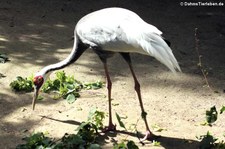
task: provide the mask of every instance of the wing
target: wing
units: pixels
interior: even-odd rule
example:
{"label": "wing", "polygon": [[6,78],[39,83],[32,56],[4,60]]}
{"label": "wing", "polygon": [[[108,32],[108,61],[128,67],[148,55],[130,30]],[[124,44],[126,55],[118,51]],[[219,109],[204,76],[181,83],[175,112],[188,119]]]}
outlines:
{"label": "wing", "polygon": [[161,36],[162,32],[158,30],[155,26],[149,24],[144,21],[135,13],[125,9],[119,8],[109,8],[98,11],[94,12],[82,18],[78,23],[75,30],[82,42],[89,44],[91,46],[101,46],[104,50],[108,51],[121,52],[133,52],[150,55],[154,57],[169,68],[171,71],[175,72],[176,70],[180,70],[179,66],[170,48],[166,43]]}
{"label": "wing", "polygon": [[140,27],[136,28],[129,25],[125,26],[123,31],[124,35],[123,40],[128,44],[132,44],[135,48],[135,52],[144,54],[148,53],[147,54],[155,58],[162,63],[168,67],[171,71],[176,72],[176,70],[181,71],[181,70],[176,59],[173,54],[171,49],[162,37],[162,32],[160,31],[155,27],[143,21],[135,25]]}

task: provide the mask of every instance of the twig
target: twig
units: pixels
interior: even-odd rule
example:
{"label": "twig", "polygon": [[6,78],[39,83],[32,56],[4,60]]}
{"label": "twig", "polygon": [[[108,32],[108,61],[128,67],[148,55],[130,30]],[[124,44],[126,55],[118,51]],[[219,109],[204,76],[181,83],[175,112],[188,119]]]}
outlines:
{"label": "twig", "polygon": [[202,65],[202,55],[200,55],[199,48],[199,44],[198,33],[197,35],[198,28],[195,28],[195,47],[198,57],[198,65],[202,73],[206,84],[208,88],[212,91],[213,91],[209,84],[207,77],[206,71],[205,73],[203,66]]}

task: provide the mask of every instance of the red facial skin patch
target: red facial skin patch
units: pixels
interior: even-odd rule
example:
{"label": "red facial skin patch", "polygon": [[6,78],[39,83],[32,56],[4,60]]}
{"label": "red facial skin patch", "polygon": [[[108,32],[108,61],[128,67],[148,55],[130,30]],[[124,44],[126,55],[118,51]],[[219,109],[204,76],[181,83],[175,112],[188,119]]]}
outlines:
{"label": "red facial skin patch", "polygon": [[41,76],[37,76],[35,77],[34,77],[33,81],[35,86],[39,89],[42,85],[44,81],[43,77]]}

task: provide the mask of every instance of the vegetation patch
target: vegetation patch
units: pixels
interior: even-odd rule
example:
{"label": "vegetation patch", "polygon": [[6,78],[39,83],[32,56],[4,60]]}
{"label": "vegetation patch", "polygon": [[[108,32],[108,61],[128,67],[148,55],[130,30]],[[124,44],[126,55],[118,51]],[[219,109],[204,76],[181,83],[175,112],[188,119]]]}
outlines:
{"label": "vegetation patch", "polygon": [[[208,130],[206,134],[207,135],[202,135],[199,137],[196,138],[200,141],[200,143],[199,148],[202,149],[225,149],[225,144],[224,140],[220,140],[216,137],[212,135]],[[218,112],[216,106],[211,107],[209,110],[206,110],[206,123],[205,121],[204,125],[208,125],[212,127],[213,126],[212,124],[216,122],[218,118]],[[220,114],[222,114],[225,110],[225,106],[222,106],[220,110]],[[224,136],[225,138],[225,135]]]}
{"label": "vegetation patch", "polygon": [[32,77],[26,78],[20,77],[22,76],[18,76],[17,75],[16,80],[12,81],[10,84],[11,89],[12,89],[17,92],[31,92],[33,90],[33,86]]}
{"label": "vegetation patch", "polygon": [[[48,137],[47,134],[45,134],[41,132],[31,134],[31,135],[24,138],[25,143],[17,145],[16,149],[32,149],[36,148],[41,149],[101,149],[100,145],[97,141],[97,139],[101,137],[100,132],[99,134],[99,129],[102,129],[103,125],[103,121],[105,117],[105,113],[100,111],[99,111],[95,108],[90,111],[88,116],[88,120],[86,122],[82,122],[76,130],[76,134],[69,134],[65,133],[65,135],[61,138],[57,140],[53,138]],[[126,140],[119,143],[115,143],[113,147],[113,149],[138,149],[138,147],[134,142],[130,140]]]}
{"label": "vegetation patch", "polygon": [[[99,89],[103,87],[104,83],[100,81],[82,83],[74,78],[74,76],[66,75],[67,74],[63,71],[59,71],[54,74],[56,74],[56,78],[52,80],[50,79],[48,79],[42,87],[42,91],[46,93],[50,93],[51,92],[55,93],[54,97],[52,98],[56,99],[63,98],[70,104],[73,103],[78,99],[76,98],[80,97],[79,91],[83,89]],[[16,77],[16,80],[12,81],[10,84],[11,89],[17,92],[29,92],[33,91],[33,75],[27,78],[24,78],[20,76]]]}

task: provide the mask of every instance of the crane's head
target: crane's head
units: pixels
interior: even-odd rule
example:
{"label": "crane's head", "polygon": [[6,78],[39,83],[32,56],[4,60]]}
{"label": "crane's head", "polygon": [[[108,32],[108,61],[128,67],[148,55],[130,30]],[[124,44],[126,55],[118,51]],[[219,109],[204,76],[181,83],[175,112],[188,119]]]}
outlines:
{"label": "crane's head", "polygon": [[42,75],[37,75],[39,76],[35,76],[33,79],[33,82],[35,86],[36,89],[42,88],[40,87],[43,85],[44,81],[44,79]]}
{"label": "crane's head", "polygon": [[39,92],[41,88],[47,79],[50,74],[50,72],[46,72],[46,71],[47,70],[43,69],[35,75],[33,79],[34,88],[34,92],[32,104],[33,109],[34,111],[36,101],[38,97]]}
{"label": "crane's head", "polygon": [[37,75],[33,78],[34,88],[34,92],[32,104],[33,110],[35,109],[35,104],[38,97],[39,91],[42,86],[44,83],[44,77],[41,75]]}

